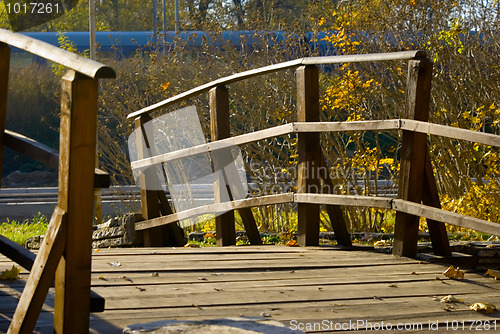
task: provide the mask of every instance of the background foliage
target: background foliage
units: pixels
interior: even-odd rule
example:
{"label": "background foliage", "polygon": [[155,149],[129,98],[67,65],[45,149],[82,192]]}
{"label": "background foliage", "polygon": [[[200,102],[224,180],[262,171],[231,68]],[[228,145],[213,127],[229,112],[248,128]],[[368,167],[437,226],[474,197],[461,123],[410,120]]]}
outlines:
{"label": "background foliage", "polygon": [[[180,39],[171,52],[141,52],[128,59],[99,59],[117,68],[118,78],[112,81],[103,81],[99,119],[100,163],[112,174],[115,184],[132,183],[125,142],[133,128],[131,122],[125,120],[126,115],[153,103],[222,76],[299,57],[318,55],[319,51],[304,43],[305,32],[312,32],[332,47],[331,52],[339,54],[377,52],[417,49],[425,50],[434,63],[431,122],[499,134],[500,95],[499,40],[500,1],[382,0],[339,1],[254,1],[181,0],[181,28],[187,30],[206,30],[212,33],[200,50],[193,51]],[[352,65],[324,68],[320,79],[322,120],[346,121],[403,117],[406,70],[406,62],[385,62],[377,64]],[[497,148],[432,136],[429,141],[443,206],[449,210],[498,222],[500,205],[498,170],[499,153]],[[336,192],[375,195],[396,189],[397,185],[389,182],[389,190],[377,183],[382,180],[397,182],[399,145],[398,133],[368,133],[322,135],[322,146],[331,172],[339,186]],[[285,71],[230,85],[232,134],[239,134],[296,120],[294,72]],[[290,175],[294,167],[296,138],[291,136],[243,146],[249,174],[260,184],[259,193],[293,190],[294,180]],[[98,29],[143,30],[152,29],[152,4],[134,1],[103,1],[98,6]],[[345,208],[353,230],[388,232],[392,229],[391,215],[381,210]],[[263,207],[256,210],[262,229],[282,231],[294,230],[293,207],[284,204],[281,208]],[[82,1],[72,14],[39,28],[43,30],[86,30],[86,6]],[[249,29],[255,42],[250,46],[215,48],[210,41],[219,38],[222,30]],[[184,103],[196,105],[208,137],[209,113],[207,96],[200,96]],[[35,120],[42,115],[57,115],[56,106],[50,105],[51,110],[32,114]],[[270,31],[286,31],[286,38],[279,42]],[[55,94],[49,91],[40,93],[49,103],[53,103]],[[58,80],[39,69],[33,75]],[[168,29],[173,29],[173,12],[169,9]],[[17,100],[15,91],[25,91],[13,86],[11,98]],[[328,219],[324,217],[323,228],[330,229]],[[7,124],[15,131],[17,126],[11,119]],[[22,133],[30,134],[31,129],[23,129]],[[8,105],[13,109],[17,102]]]}

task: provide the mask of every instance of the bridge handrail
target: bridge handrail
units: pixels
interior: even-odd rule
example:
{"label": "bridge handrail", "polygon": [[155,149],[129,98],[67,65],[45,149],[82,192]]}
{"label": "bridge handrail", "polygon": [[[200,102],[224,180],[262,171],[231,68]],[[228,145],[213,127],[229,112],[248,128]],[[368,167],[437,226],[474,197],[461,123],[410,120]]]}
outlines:
{"label": "bridge handrail", "polygon": [[152,157],[141,159],[131,162],[131,169],[141,169],[150,167],[156,164],[168,162],[175,160],[194,156],[200,154],[210,152],[218,147],[223,148],[227,145],[242,145],[294,133],[321,132],[378,131],[387,130],[406,130],[419,133],[435,135],[456,139],[469,141],[492,146],[500,147],[500,136],[492,134],[455,127],[407,119],[389,119],[385,120],[356,121],[338,122],[294,122],[231,137],[170,152],[156,155]]}
{"label": "bridge handrail", "polygon": [[0,42],[28,52],[53,62],[64,66],[75,71],[83,74],[94,79],[109,78],[115,78],[117,73],[110,67],[93,60],[89,59],[39,40],[20,34],[9,31],[10,30],[0,29]]}
{"label": "bridge handrail", "polygon": [[[217,244],[221,246],[234,243],[233,224],[232,210],[238,209],[251,243],[259,244],[260,239],[250,207],[292,202],[298,204],[298,242],[303,245],[315,245],[318,241],[319,219],[318,205],[325,205],[339,244],[350,247],[351,242],[340,206],[364,206],[391,209],[396,211],[394,255],[415,256],[417,251],[418,217],[426,217],[434,251],[438,254],[448,256],[451,252],[444,222],[489,233],[500,235],[500,225],[495,223],[442,210],[427,141],[427,135],[435,135],[500,147],[500,139],[498,135],[438,124],[428,123],[432,70],[432,64],[422,51],[406,51],[381,54],[370,54],[304,58],[250,70],[215,80],[130,114],[128,118],[134,118],[136,129],[141,128],[152,119],[150,112],[184,100],[198,94],[209,92],[211,132],[211,142],[162,154],[145,154],[150,148],[148,139],[138,149],[137,160],[131,163],[132,169],[141,170],[140,185],[144,221],[136,224],[135,228],[153,235],[159,227],[208,212],[227,212],[216,218],[221,223],[217,230]],[[230,145],[236,146],[286,135],[292,133],[298,134],[297,191],[292,194],[271,195],[219,202],[211,205],[173,213],[170,207],[163,214],[162,207],[166,201],[163,195],[147,189],[147,185],[160,182],[149,166],[208,152]],[[348,122],[319,122],[319,68],[315,65],[382,60],[409,60],[404,118]],[[333,181],[327,173],[320,171],[325,168],[319,137],[320,132],[392,131],[402,131],[401,146],[401,165],[398,198],[394,199],[352,196],[320,193],[321,180],[332,193]],[[230,126],[230,111],[228,84],[256,76],[296,67],[297,95],[297,121],[231,137]],[[219,186],[214,184],[214,191],[219,191]],[[312,168],[316,168],[318,172],[308,172]],[[220,168],[214,164],[213,169]]]}
{"label": "bridge handrail", "polygon": [[207,91],[217,86],[229,84],[257,76],[306,65],[319,65],[360,62],[398,60],[407,60],[425,57],[425,52],[417,50],[415,51],[405,51],[384,53],[349,55],[314,57],[307,57],[253,69],[220,78],[154,104],[132,113],[127,116],[128,119],[135,118],[142,115],[150,113],[161,108],[163,108]]}

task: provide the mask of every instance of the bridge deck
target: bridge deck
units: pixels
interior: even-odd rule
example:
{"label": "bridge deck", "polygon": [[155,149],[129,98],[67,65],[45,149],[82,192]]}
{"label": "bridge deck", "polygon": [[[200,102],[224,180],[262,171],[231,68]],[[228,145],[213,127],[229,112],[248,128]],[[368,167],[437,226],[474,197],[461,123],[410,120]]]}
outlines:
{"label": "bridge deck", "polygon": [[[450,280],[442,275],[445,266],[368,251],[350,251],[319,247],[244,246],[217,248],[164,248],[102,249],[94,253],[93,260],[92,289],[106,299],[106,312],[91,314],[91,333],[120,333],[126,325],[169,319],[185,320],[248,316],[269,316],[294,328],[315,329],[320,333],[341,327],[348,328],[350,322],[359,326],[358,331],[371,326],[404,324],[415,327],[407,332],[421,332],[420,323],[426,331],[430,322],[434,325],[438,321],[441,331],[446,329],[446,320],[451,332],[451,326],[465,326],[466,332],[473,326],[484,325],[486,319],[500,330],[500,312],[486,315],[471,311],[468,305],[477,302],[488,302],[500,306],[500,282],[477,273],[467,272],[464,280]],[[6,331],[28,273],[23,271],[20,279],[13,281],[0,281],[0,332]],[[53,294],[49,294],[38,324],[38,330],[43,333],[52,333]],[[446,304],[432,300],[436,296],[450,295],[463,299],[464,303]],[[0,257],[0,270],[9,269],[12,263],[4,257]]]}

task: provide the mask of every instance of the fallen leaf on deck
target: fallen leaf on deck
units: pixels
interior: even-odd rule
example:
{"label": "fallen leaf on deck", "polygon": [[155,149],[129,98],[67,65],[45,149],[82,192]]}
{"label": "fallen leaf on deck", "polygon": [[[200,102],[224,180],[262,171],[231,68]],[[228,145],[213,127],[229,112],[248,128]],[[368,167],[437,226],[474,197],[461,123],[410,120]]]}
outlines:
{"label": "fallen leaf on deck", "polygon": [[132,279],[125,276],[121,276],[120,278],[124,279],[132,283],[133,283],[133,280]]}
{"label": "fallen leaf on deck", "polygon": [[157,272],[153,272],[152,274],[151,272],[151,277],[159,277],[159,273]]}
{"label": "fallen leaf on deck", "polygon": [[452,266],[450,266],[444,273],[443,271],[443,275],[449,278],[463,279],[464,277],[465,272],[458,267],[456,269]]}
{"label": "fallen leaf on deck", "polygon": [[485,272],[485,276],[489,276],[488,275],[495,278],[495,280],[496,280],[500,279],[500,271],[498,270],[496,270],[488,269],[486,273]]}
{"label": "fallen leaf on deck", "polygon": [[218,291],[223,291],[223,289],[221,288],[214,288],[215,291],[220,292]]}
{"label": "fallen leaf on deck", "polygon": [[292,246],[290,247],[297,246],[297,241],[295,240],[289,240],[286,244],[286,246]]}
{"label": "fallen leaf on deck", "polygon": [[138,287],[134,287],[137,289],[141,292],[146,291],[146,289],[144,288]]}
{"label": "fallen leaf on deck", "polygon": [[183,246],[185,247],[198,248],[201,246],[198,244],[193,243],[189,243],[185,245]]}
{"label": "fallen leaf on deck", "polygon": [[121,263],[119,262],[107,262],[107,264],[113,267],[116,266],[121,266]]}
{"label": "fallen leaf on deck", "polygon": [[11,269],[2,271],[1,275],[0,276],[0,280],[16,280],[21,270],[21,267],[16,267],[14,264]]}
{"label": "fallen leaf on deck", "polygon": [[464,301],[462,299],[458,299],[452,295],[448,295],[441,298],[440,301],[442,303],[460,303]]}
{"label": "fallen leaf on deck", "polygon": [[198,280],[207,280],[207,278],[205,277],[198,277]]}
{"label": "fallen leaf on deck", "polygon": [[107,281],[107,279],[103,276],[102,275],[97,278],[101,280]]}
{"label": "fallen leaf on deck", "polygon": [[474,304],[470,306],[470,309],[475,311],[478,312],[489,314],[494,312],[496,310],[496,306],[492,304],[488,303],[474,303]]}
{"label": "fallen leaf on deck", "polygon": [[94,248],[93,253],[99,252],[100,249],[98,248],[96,249],[95,250]]}
{"label": "fallen leaf on deck", "polygon": [[398,288],[396,287],[398,287],[397,284],[389,284],[388,287]]}
{"label": "fallen leaf on deck", "polygon": [[444,307],[443,310],[450,312],[454,310],[454,306],[450,305],[448,305]]}
{"label": "fallen leaf on deck", "polygon": [[265,317],[272,317],[272,315],[268,313],[264,312],[262,312],[261,311],[260,316]]}

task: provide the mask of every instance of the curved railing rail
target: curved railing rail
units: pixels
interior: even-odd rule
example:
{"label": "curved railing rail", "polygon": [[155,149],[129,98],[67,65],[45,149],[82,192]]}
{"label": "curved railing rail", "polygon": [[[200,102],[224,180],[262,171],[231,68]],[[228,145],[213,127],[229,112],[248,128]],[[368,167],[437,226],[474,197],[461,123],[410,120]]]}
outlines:
{"label": "curved railing rail", "polygon": [[[141,193],[144,221],[136,223],[136,230],[147,232],[157,231],[161,227],[181,220],[208,213],[224,213],[216,218],[218,245],[234,244],[234,230],[227,226],[234,226],[231,210],[239,210],[251,242],[259,243],[260,239],[250,209],[256,206],[298,202],[298,242],[304,245],[318,244],[319,218],[318,204],[326,205],[339,244],[347,246],[351,244],[345,221],[339,206],[358,206],[391,209],[396,211],[395,239],[393,252],[398,255],[409,256],[416,255],[419,217],[426,217],[434,252],[443,255],[451,255],[444,222],[500,236],[500,224],[441,210],[439,198],[426,141],[427,135],[436,135],[500,147],[500,136],[426,122],[428,118],[432,65],[420,50],[391,53],[309,58],[304,58],[251,70],[215,80],[130,114],[127,118],[135,118],[137,128],[150,120],[149,113],[208,91],[210,98],[212,142],[151,157],[140,157],[131,163],[132,169],[142,171],[145,177],[141,185]],[[218,203],[174,213],[169,208],[162,211],[170,213],[165,216],[160,208],[154,208],[153,202],[163,206],[167,201],[158,199],[159,193],[148,191],[144,185],[155,180],[144,180],[153,176],[147,173],[148,168],[157,164],[210,152],[214,149],[231,145],[241,145],[290,134],[298,134],[298,193],[275,194]],[[318,133],[324,132],[388,131],[391,130],[402,131],[401,165],[398,198],[393,199],[378,197],[329,194],[308,192],[308,186],[318,184],[320,177],[325,184],[333,181],[320,173],[300,173],[304,169],[314,165],[321,166],[322,160]],[[319,122],[319,95],[317,69],[316,65],[368,61],[381,61],[385,60],[409,60],[406,95],[405,116],[400,119],[342,122]],[[297,68],[297,101],[298,121],[231,137],[229,135],[229,96],[226,86],[237,81],[290,68]],[[310,175],[322,175],[315,178]]]}
{"label": "curved railing rail", "polygon": [[39,40],[27,36],[2,29],[0,29],[0,43],[5,43],[5,44],[28,52],[32,54],[43,58],[73,70],[94,79],[115,78],[117,73],[110,67],[93,60],[89,59]]}
{"label": "curved railing rail", "polygon": [[308,65],[319,65],[348,63],[378,61],[403,60],[415,59],[426,55],[421,51],[403,51],[399,52],[372,54],[348,55],[316,57],[308,57],[280,63],[246,71],[221,78],[199,86],[195,88],[132,113],[127,116],[129,119],[150,113],[154,111],[182,101],[202,93],[206,92],[215,87],[227,85],[236,82],[251,78],[253,77]]}
{"label": "curved railing rail", "polygon": [[[98,79],[116,77],[115,71],[111,67],[23,35],[0,29],[0,172],[4,145],[58,169],[58,203],[53,213],[42,245],[36,257],[27,250],[0,235],[0,251],[31,271],[10,326],[8,333],[32,333],[48,291],[55,278],[55,286],[54,327],[56,332],[67,333],[88,333],[89,323],[89,311],[104,311],[104,299],[94,293],[91,301],[90,285],[94,198],[94,181],[100,178],[95,176],[96,140],[98,97]],[[5,129],[11,47],[15,47],[69,68],[62,80],[60,138],[59,153],[29,138]]]}

